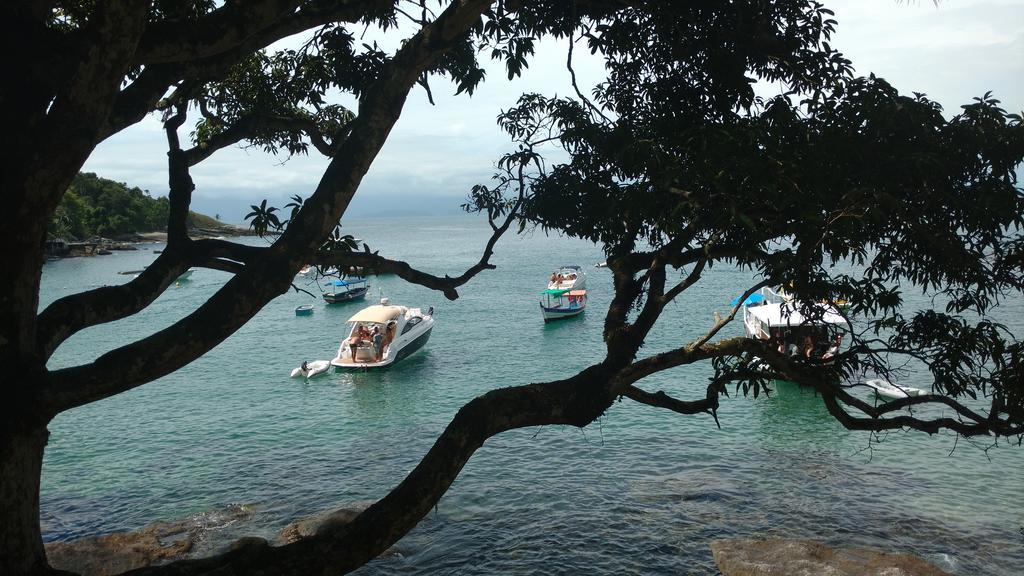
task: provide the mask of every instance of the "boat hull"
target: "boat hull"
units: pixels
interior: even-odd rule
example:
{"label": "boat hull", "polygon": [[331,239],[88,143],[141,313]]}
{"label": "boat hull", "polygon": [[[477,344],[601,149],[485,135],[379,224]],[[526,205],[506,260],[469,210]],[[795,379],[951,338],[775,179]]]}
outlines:
{"label": "boat hull", "polygon": [[431,325],[421,334],[406,344],[395,354],[393,358],[389,358],[381,362],[366,362],[352,363],[335,360],[330,363],[334,367],[336,372],[359,371],[376,370],[385,369],[397,363],[411,355],[423,347],[429,339],[434,325]]}
{"label": "boat hull", "polygon": [[368,287],[341,293],[324,293],[323,297],[326,302],[330,304],[342,303],[364,298],[368,292]]}
{"label": "boat hull", "polygon": [[581,314],[586,309],[586,305],[576,308],[548,308],[541,304],[540,307],[545,323],[575,316]]}
{"label": "boat hull", "polygon": [[308,316],[313,314],[313,307],[310,305],[304,305],[296,308],[295,313],[296,316]]}

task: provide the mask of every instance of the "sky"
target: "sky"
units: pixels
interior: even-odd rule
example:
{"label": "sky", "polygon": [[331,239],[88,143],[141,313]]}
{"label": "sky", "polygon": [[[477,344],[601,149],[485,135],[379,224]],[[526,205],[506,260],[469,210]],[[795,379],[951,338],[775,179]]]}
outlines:
{"label": "sky", "polygon": [[[937,5],[929,0],[823,0],[836,14],[839,25],[831,45],[845,54],[860,75],[875,74],[886,79],[902,93],[923,92],[943,106],[948,117],[956,113],[961,105],[991,90],[1009,112],[1024,112],[1024,0],[941,0]],[[347,213],[346,217],[423,214],[454,214],[472,185],[488,182],[497,158],[512,147],[494,121],[499,112],[513,105],[522,92],[566,95],[573,92],[565,65],[567,40],[541,43],[524,76],[508,82],[502,65],[482,58],[489,77],[472,97],[453,95],[454,87],[437,80],[431,82],[435,105],[430,104],[423,89],[414,89],[394,130],[370,170]],[[266,198],[271,205],[283,206],[291,195],[309,196],[328,163],[319,153],[287,159],[237,147],[220,151],[191,171],[196,187],[191,208],[229,222],[241,222],[249,206]],[[82,169],[147,190],[154,196],[167,195],[166,140],[158,117],[154,115],[98,145]],[[575,67],[582,90],[601,79],[603,66],[585,50],[575,50]]]}

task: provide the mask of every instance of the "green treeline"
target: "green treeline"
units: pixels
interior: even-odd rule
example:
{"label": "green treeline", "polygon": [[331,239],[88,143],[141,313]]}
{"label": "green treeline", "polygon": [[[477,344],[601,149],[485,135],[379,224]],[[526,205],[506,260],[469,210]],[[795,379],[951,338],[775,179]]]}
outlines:
{"label": "green treeline", "polygon": [[[169,211],[169,200],[165,197],[152,198],[148,192],[135,187],[129,188],[126,184],[100,177],[93,173],[79,173],[74,179],[57,208],[48,230],[50,238],[59,239],[85,239],[97,236],[112,236],[165,230]],[[189,212],[189,226],[214,227],[223,226],[220,222],[201,214]]]}
{"label": "green treeline", "polygon": [[98,236],[112,236],[131,233],[156,231],[165,229],[169,210],[169,200],[165,197],[153,198],[146,192],[136,187],[129,188],[126,184],[99,177],[93,173],[78,173],[57,208],[49,228],[49,233],[52,238],[73,239],[82,239]]}

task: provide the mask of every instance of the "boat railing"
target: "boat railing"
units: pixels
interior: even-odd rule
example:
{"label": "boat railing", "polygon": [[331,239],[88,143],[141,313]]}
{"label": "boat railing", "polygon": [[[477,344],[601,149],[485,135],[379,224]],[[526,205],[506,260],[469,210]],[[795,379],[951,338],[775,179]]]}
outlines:
{"label": "boat railing", "polygon": [[774,289],[771,287],[762,287],[759,292],[764,299],[763,302],[767,304],[780,304],[789,301],[791,298],[789,294],[779,285],[778,289]]}

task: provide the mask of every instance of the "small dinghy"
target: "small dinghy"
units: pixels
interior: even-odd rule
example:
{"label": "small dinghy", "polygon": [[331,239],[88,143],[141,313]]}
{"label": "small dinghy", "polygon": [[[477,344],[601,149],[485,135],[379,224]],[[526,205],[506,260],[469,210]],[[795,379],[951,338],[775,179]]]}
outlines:
{"label": "small dinghy", "polygon": [[304,304],[296,307],[295,310],[295,316],[307,316],[313,314],[313,304]]}
{"label": "small dinghy", "polygon": [[326,360],[317,360],[319,361],[307,362],[303,362],[302,366],[296,368],[291,371],[291,378],[302,377],[308,379],[324,373],[330,368],[330,362]]}
{"label": "small dinghy", "polygon": [[923,390],[917,388],[895,385],[883,379],[872,379],[864,382],[864,384],[873,389],[879,395],[887,398],[896,399],[900,399],[924,394]]}

